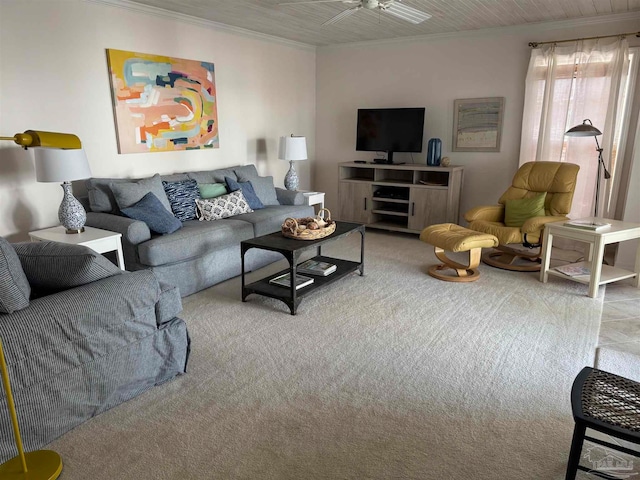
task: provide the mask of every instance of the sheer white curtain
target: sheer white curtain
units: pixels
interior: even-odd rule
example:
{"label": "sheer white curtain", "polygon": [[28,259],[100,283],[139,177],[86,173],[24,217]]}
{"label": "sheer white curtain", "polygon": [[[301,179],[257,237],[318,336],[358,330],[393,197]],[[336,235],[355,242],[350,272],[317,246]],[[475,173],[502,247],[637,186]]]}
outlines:
{"label": "sheer white curtain", "polygon": [[612,217],[614,208],[612,190],[615,181],[616,163],[619,153],[621,127],[628,83],[629,61],[629,47],[625,38],[585,40],[575,42],[546,45],[533,49],[527,74],[520,157],[520,164],[531,161],[563,161],[581,165],[571,213],[571,218],[586,217],[593,215],[598,158],[594,137],[565,137],[565,131],[589,118],[604,135],[597,137],[602,148],[605,165],[612,175],[612,179],[606,181],[601,177],[599,216]]}

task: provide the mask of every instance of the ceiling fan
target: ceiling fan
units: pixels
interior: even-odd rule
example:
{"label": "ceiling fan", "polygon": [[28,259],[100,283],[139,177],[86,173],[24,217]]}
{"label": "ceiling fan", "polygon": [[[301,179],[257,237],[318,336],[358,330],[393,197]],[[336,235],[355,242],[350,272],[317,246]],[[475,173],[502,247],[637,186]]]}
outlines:
{"label": "ceiling fan", "polygon": [[335,3],[339,2],[349,5],[354,5],[353,7],[343,11],[323,23],[322,26],[330,25],[346,18],[361,9],[376,10],[392,15],[396,17],[414,24],[418,24],[430,18],[431,15],[401,3],[402,0],[312,0],[308,1],[292,2],[279,3],[279,5],[291,5],[321,3]]}

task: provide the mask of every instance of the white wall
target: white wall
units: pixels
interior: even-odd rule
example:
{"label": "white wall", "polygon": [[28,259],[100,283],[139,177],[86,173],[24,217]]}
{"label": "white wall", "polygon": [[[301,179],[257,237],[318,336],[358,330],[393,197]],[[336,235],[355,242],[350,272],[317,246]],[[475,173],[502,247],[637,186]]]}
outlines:
{"label": "white wall", "polygon": [[[337,210],[337,164],[341,162],[374,158],[374,153],[355,151],[356,112],[358,108],[393,107],[426,107],[424,146],[430,138],[437,137],[443,140],[443,155],[449,156],[452,164],[465,166],[461,214],[474,206],[496,203],[499,196],[509,185],[518,166],[525,79],[530,53],[529,42],[623,33],[637,31],[639,16],[618,16],[598,21],[563,23],[534,25],[520,28],[508,28],[418,39],[319,48],[317,54],[317,98],[315,183],[313,188],[327,192],[327,207]],[[506,100],[501,149],[498,153],[451,152],[454,99],[504,96]],[[416,163],[426,163],[426,146],[421,154],[412,154]],[[393,160],[412,162],[410,154],[396,154]],[[630,44],[638,44],[638,39],[629,36]]]}
{"label": "white wall", "polygon": [[[93,176],[141,176],[255,163],[261,174],[273,175],[277,186],[281,186],[289,163],[277,160],[277,138],[290,133],[307,136],[310,160],[314,158],[315,137],[315,48],[246,35],[175,20],[169,17],[140,13],[119,7],[79,0],[0,0],[0,136],[10,136],[28,129],[74,133],[80,137],[88,156]],[[106,57],[106,48],[110,48],[214,62],[215,69],[220,129],[220,148],[212,150],[118,155]],[[14,240],[24,239],[28,231],[58,224],[57,209],[62,197],[60,185],[36,183],[32,150],[24,151],[11,142],[3,141],[0,145],[0,234]],[[297,167],[303,189],[311,186],[311,162],[298,162]]]}

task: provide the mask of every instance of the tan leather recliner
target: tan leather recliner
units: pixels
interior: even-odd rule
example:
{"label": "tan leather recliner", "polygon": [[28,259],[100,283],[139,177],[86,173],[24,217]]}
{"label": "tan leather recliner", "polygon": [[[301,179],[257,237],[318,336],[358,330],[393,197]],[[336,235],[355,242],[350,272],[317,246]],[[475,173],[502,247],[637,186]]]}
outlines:
{"label": "tan leather recliner", "polygon": [[[499,239],[498,251],[489,251],[483,255],[483,262],[496,267],[520,271],[539,271],[540,247],[544,225],[548,223],[569,220],[566,216],[570,211],[576,184],[579,166],[571,163],[549,162],[527,162],[521,166],[514,177],[511,185],[498,201],[499,205],[476,207],[465,213],[465,218],[469,223],[469,229],[494,235]],[[534,197],[546,191],[544,206],[545,216],[532,217],[525,221],[522,227],[509,227],[504,224],[505,210],[505,202],[508,200]],[[523,265],[521,259],[528,260]]]}

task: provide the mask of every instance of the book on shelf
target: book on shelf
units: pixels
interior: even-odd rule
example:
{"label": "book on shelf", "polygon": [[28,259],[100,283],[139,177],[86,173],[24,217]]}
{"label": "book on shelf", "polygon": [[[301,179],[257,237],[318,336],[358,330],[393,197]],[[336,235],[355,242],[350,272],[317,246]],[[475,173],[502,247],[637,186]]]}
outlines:
{"label": "book on shelf", "polygon": [[603,230],[611,226],[611,224],[606,222],[601,221],[583,220],[571,220],[564,223],[565,226],[595,231]]}
{"label": "book on shelf", "polygon": [[[268,283],[288,288],[290,288],[291,284],[291,278],[290,273],[286,273],[273,278]],[[314,283],[314,279],[303,275],[296,274],[295,283],[296,290],[304,287],[313,283]]]}
{"label": "book on shelf", "polygon": [[579,264],[572,264],[568,265],[560,266],[553,268],[557,271],[571,277],[586,275],[590,275],[590,268],[587,266]]}
{"label": "book on shelf", "polygon": [[297,271],[303,274],[322,276],[327,276],[331,274],[336,271],[337,267],[336,265],[326,262],[310,259],[302,263],[297,266]]}

